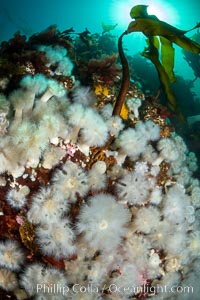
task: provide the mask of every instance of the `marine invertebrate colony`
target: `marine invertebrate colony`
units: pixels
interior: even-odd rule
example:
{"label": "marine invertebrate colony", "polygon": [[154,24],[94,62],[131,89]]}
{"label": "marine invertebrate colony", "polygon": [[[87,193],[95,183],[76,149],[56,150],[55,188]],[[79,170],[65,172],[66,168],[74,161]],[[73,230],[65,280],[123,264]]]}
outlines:
{"label": "marine invertebrate colony", "polygon": [[[108,97],[94,96],[95,86],[83,86],[72,72],[73,58],[69,56],[66,47],[48,44],[33,47],[38,54],[46,57],[40,69],[45,72],[33,74],[28,73],[16,76],[5,77],[9,84],[1,90],[2,108],[6,108],[2,125],[0,147],[0,229],[1,236],[0,249],[0,286],[2,295],[14,299],[99,299],[103,300],[116,299],[169,299],[172,294],[171,288],[177,285],[188,286],[191,279],[193,290],[192,299],[198,299],[199,287],[198,275],[200,244],[199,226],[200,222],[200,183],[194,176],[197,166],[195,154],[190,152],[183,139],[172,129],[167,131],[167,136],[162,134],[165,128],[170,129],[164,117],[159,115],[153,102],[149,110],[144,109],[146,98],[137,86],[129,84],[125,120],[117,114],[111,115],[116,98],[109,95],[112,91],[108,89]],[[173,288],[173,299],[183,299],[178,290]],[[161,292],[160,286],[167,286],[166,294]],[[59,64],[64,61],[64,67]]]}

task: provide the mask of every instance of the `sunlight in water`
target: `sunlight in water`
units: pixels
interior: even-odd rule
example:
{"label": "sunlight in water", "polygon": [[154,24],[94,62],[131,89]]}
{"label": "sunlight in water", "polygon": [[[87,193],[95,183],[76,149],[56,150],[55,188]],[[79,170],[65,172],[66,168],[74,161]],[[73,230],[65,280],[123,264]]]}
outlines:
{"label": "sunlight in water", "polygon": [[154,0],[148,1],[143,0],[136,2],[131,0],[125,1],[116,0],[112,0],[110,10],[110,18],[112,22],[118,23],[118,28],[120,29],[123,27],[125,30],[131,20],[130,13],[131,8],[135,5],[141,4],[148,5],[148,13],[156,15],[160,20],[167,22],[172,25],[174,26],[178,26],[179,22],[179,17],[175,7],[173,7],[166,1],[158,1]]}

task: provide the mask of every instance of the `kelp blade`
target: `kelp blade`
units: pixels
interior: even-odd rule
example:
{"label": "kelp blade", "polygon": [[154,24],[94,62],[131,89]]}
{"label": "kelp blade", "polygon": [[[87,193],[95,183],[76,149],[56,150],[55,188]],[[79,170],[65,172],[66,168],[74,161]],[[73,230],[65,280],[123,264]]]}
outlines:
{"label": "kelp blade", "polygon": [[[151,36],[161,36],[176,44],[182,48],[196,54],[200,53],[200,45],[187,37],[183,35],[190,30],[186,31],[184,31],[180,30],[175,27],[172,26],[165,22],[158,20],[146,18],[140,18],[136,20],[131,22],[128,27],[127,31],[128,33],[135,32],[141,32],[148,37]],[[200,28],[200,24],[198,24],[192,29],[196,28]]]}

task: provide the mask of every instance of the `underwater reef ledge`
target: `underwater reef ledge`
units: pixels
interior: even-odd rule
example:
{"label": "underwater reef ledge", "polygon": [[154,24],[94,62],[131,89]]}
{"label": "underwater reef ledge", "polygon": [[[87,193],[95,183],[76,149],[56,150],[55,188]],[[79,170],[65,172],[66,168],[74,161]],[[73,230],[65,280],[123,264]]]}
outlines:
{"label": "underwater reef ledge", "polygon": [[35,34],[28,39],[18,33],[11,39],[2,43],[0,49],[0,240],[0,298],[48,300],[77,299],[87,300],[138,299],[197,299],[200,292],[199,281],[200,273],[200,181],[194,176],[198,168],[196,155],[189,150],[183,138],[177,134],[169,118],[171,114],[154,96],[143,92],[139,82],[131,81],[127,93],[120,115],[113,115],[113,111],[119,91],[122,76],[116,43],[116,37],[109,33],[100,34],[90,34],[87,30],[75,36],[72,28],[61,33],[55,26],[51,26],[44,31]]}

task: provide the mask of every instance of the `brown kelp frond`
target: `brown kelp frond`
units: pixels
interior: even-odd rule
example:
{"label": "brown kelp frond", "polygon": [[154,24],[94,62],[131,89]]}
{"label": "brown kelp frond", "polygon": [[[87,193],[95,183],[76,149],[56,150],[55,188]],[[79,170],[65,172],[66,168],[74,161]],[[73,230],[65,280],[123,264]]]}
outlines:
{"label": "brown kelp frond", "polygon": [[137,5],[133,7],[132,8],[130,12],[131,19],[132,18],[136,19],[139,18],[145,18],[149,17],[147,10],[148,6],[149,5]]}
{"label": "brown kelp frond", "polygon": [[[127,33],[136,32],[142,32],[147,38],[147,42],[148,46],[142,54],[144,56],[148,58],[152,61],[156,68],[158,73],[161,84],[168,102],[169,107],[179,115],[181,119],[183,119],[179,111],[176,103],[176,99],[174,94],[170,87],[170,83],[173,83],[176,79],[173,71],[174,65],[174,53],[173,42],[185,50],[189,51],[195,54],[200,54],[200,44],[185,36],[186,33],[190,31],[200,27],[200,22],[190,30],[181,30],[165,22],[159,20],[156,16],[148,14],[146,5],[137,5],[132,8],[130,14],[135,20],[130,23],[127,30]],[[159,56],[159,49],[161,52]]]}
{"label": "brown kelp frond", "polygon": [[168,101],[168,105],[171,110],[175,112],[181,121],[184,121],[184,118],[178,107],[175,94],[174,93],[170,87],[169,82],[170,84],[170,79],[165,69],[161,63],[159,59],[159,54],[156,44],[157,46],[157,37],[150,37],[148,41],[149,45],[149,47],[142,54],[142,55],[150,60],[155,66],[160,80],[161,86],[166,97]]}
{"label": "brown kelp frond", "polygon": [[139,5],[134,7],[133,7],[130,14],[135,20],[130,23],[127,29],[128,33],[133,32],[143,32],[147,36],[162,36],[186,50],[190,51],[194,53],[200,53],[200,45],[192,40],[185,36],[185,33],[200,27],[200,23],[199,23],[191,29],[187,30],[181,30],[163,21],[160,21],[156,16],[148,15],[147,10],[147,5]]}

